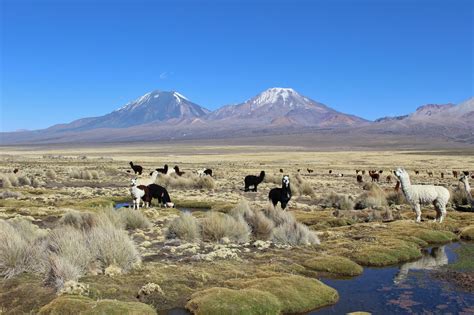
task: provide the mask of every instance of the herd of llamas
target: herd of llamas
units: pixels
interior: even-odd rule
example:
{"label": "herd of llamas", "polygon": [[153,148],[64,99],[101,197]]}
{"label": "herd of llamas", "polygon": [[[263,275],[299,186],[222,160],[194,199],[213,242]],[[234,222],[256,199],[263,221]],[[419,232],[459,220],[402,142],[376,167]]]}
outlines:
{"label": "herd of llamas", "polygon": [[[411,184],[410,177],[407,171],[401,167],[392,172],[398,180],[395,189],[401,189],[407,201],[412,207],[416,215],[416,222],[421,222],[421,206],[427,204],[432,204],[436,211],[435,222],[442,223],[446,215],[446,208],[451,196],[449,190],[443,186],[433,185],[415,185]],[[166,188],[156,184],[155,182],[159,173],[166,175],[175,174],[181,177],[184,173],[176,166],[171,170],[166,163],[163,168],[158,168],[150,173],[151,178],[132,178],[130,192],[133,199],[133,209],[139,209],[141,201],[145,207],[149,207],[153,198],[157,199],[159,204],[165,207],[175,207]],[[271,189],[268,196],[268,199],[275,207],[279,202],[283,211],[291,200],[292,194],[289,175],[283,175],[281,187],[276,187]],[[257,193],[257,187],[265,178],[265,171],[261,171],[259,175],[247,175],[244,179],[244,192],[252,191]],[[474,207],[474,200],[472,196],[468,180],[470,173],[469,171],[462,171],[460,175],[458,171],[452,171],[454,179],[459,177],[459,181],[463,184],[472,207]],[[379,182],[384,170],[369,170],[368,173],[373,182]],[[143,167],[130,162],[130,165],[135,175],[141,175],[143,171]],[[212,176],[212,169],[203,168],[196,171],[199,176]],[[363,183],[363,177],[358,173],[365,174],[367,171],[356,169],[356,179],[358,183]],[[387,183],[392,183],[392,176],[390,173],[386,178]],[[427,171],[428,177],[433,177],[433,171]],[[307,169],[309,174],[313,173],[313,169]],[[345,174],[335,174],[339,177],[343,177]],[[415,175],[419,174],[420,170],[415,170]],[[441,172],[441,178],[444,178],[445,173]],[[285,172],[281,168],[280,173]],[[330,169],[329,174],[334,173]],[[298,169],[298,174],[301,170],[302,169]],[[473,174],[470,178],[474,178]]]}

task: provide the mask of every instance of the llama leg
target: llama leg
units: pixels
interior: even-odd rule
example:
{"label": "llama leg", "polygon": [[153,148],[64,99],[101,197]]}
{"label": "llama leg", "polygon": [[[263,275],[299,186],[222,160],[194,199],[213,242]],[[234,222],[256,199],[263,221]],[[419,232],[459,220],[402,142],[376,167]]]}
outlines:
{"label": "llama leg", "polygon": [[436,219],[435,217],[434,222],[438,222],[440,219],[442,214],[441,210],[441,206],[439,202],[435,200],[433,203],[434,207],[436,211]]}
{"label": "llama leg", "polygon": [[441,215],[439,219],[439,223],[442,223],[446,215],[446,205],[444,204],[440,204],[440,209]]}
{"label": "llama leg", "polygon": [[421,222],[421,208],[419,203],[418,203],[414,205],[414,209],[416,214],[416,221],[417,223]]}
{"label": "llama leg", "polygon": [[246,192],[250,191],[249,190],[249,188],[246,184],[244,190]]}

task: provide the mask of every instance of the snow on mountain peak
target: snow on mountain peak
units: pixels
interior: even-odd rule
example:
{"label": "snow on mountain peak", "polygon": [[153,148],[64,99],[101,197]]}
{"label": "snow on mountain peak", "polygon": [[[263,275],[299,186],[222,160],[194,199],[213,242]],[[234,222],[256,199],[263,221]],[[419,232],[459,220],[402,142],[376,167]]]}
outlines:
{"label": "snow on mountain peak", "polygon": [[257,106],[257,107],[265,104],[274,103],[281,101],[285,104],[290,105],[290,106],[294,105],[293,98],[304,98],[294,90],[290,88],[280,88],[276,87],[272,88],[266,90],[254,98],[250,100],[253,104]]}

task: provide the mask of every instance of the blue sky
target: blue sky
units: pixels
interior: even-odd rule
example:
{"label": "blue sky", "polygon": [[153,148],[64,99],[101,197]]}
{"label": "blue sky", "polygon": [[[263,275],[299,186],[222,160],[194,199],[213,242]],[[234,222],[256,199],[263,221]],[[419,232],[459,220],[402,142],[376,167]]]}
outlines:
{"label": "blue sky", "polygon": [[0,74],[1,130],[36,129],[84,117],[103,115],[152,90],[177,90],[199,105],[212,109],[228,104],[241,102],[270,87],[291,87],[302,94],[339,110],[371,119],[386,115],[406,114],[422,104],[460,102],[473,96],[473,2],[457,0],[435,1],[420,0],[324,1],[132,1],[62,0],[50,1],[0,0],[1,68]]}

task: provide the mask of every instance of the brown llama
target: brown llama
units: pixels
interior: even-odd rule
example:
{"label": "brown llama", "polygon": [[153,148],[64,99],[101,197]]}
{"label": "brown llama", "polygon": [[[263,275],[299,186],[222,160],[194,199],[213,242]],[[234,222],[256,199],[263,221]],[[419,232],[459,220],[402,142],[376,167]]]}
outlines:
{"label": "brown llama", "polygon": [[419,175],[419,171],[417,170],[415,170],[415,174],[418,175]]}
{"label": "brown llama", "polygon": [[453,169],[452,173],[454,177],[454,178],[458,178],[458,171],[454,171]]}
{"label": "brown llama", "polygon": [[427,171],[427,173],[429,177],[433,177],[433,172],[431,171]]}
{"label": "brown llama", "polygon": [[362,183],[363,181],[363,177],[361,175],[357,175],[357,181],[358,183]]}
{"label": "brown llama", "polygon": [[377,172],[373,171],[369,171],[369,174],[372,180],[372,182],[379,182],[380,175]]}
{"label": "brown llama", "polygon": [[386,178],[387,183],[391,183],[392,181],[392,176],[390,175],[389,174]]}

